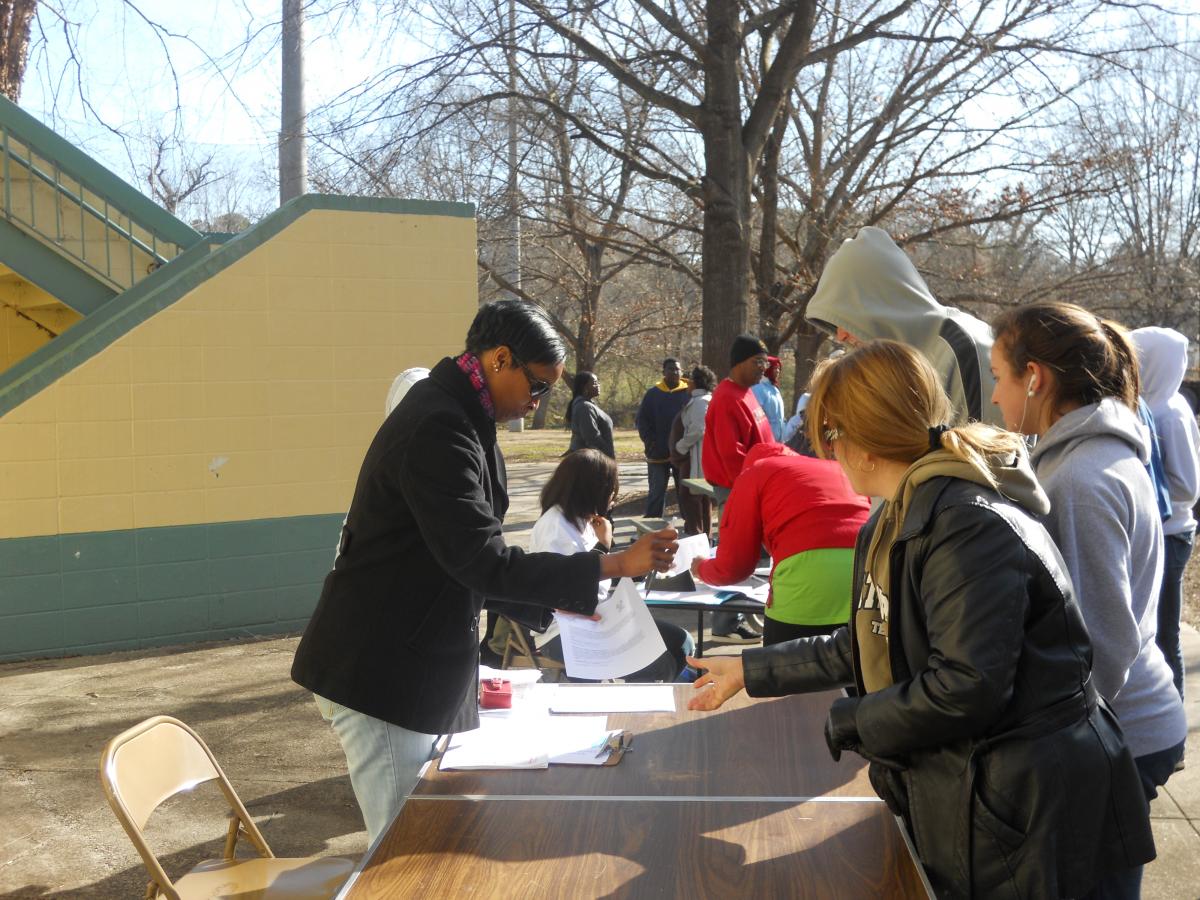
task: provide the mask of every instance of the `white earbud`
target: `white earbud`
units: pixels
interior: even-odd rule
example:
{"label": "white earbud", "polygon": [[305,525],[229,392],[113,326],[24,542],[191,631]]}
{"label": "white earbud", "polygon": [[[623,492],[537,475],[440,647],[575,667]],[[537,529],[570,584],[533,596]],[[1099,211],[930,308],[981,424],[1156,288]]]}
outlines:
{"label": "white earbud", "polygon": [[1027,386],[1027,397],[1033,397],[1035,394],[1035,389],[1037,381],[1037,377],[1036,374],[1031,377]]}

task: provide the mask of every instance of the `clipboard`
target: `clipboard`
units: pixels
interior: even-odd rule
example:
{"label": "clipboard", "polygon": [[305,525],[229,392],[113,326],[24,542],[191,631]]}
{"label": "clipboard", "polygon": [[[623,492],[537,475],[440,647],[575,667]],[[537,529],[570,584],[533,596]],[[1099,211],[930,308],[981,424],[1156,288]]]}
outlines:
{"label": "clipboard", "polygon": [[697,586],[690,571],[686,570],[676,575],[665,577],[653,572],[647,575],[645,582],[645,590],[647,595],[652,591],[692,593],[697,591]]}
{"label": "clipboard", "polygon": [[[603,749],[607,750],[608,754],[604,761],[597,765],[603,766],[614,766],[618,764],[626,753],[632,749],[633,733],[627,729],[611,734]],[[552,765],[575,766],[584,766],[589,764],[585,763],[562,762],[564,763],[552,763]]]}

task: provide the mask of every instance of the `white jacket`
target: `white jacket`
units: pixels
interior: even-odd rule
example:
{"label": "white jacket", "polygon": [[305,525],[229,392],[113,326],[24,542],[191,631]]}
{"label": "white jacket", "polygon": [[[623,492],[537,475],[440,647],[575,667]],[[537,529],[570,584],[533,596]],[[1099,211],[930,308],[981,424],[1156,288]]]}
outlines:
{"label": "white jacket", "polygon": [[1164,535],[1190,534],[1196,527],[1193,509],[1200,495],[1200,433],[1195,416],[1187,402],[1178,392],[1187,368],[1188,338],[1171,328],[1145,327],[1131,332],[1138,356],[1142,397],[1153,414],[1161,451],[1164,471],[1171,502],[1171,516],[1163,524]]}
{"label": "white jacket", "polygon": [[704,478],[702,462],[702,447],[707,409],[712,396],[711,392],[700,389],[691,391],[692,397],[682,411],[682,420],[684,427],[684,433],[675,448],[678,453],[688,453],[690,460],[689,478],[698,479]]}

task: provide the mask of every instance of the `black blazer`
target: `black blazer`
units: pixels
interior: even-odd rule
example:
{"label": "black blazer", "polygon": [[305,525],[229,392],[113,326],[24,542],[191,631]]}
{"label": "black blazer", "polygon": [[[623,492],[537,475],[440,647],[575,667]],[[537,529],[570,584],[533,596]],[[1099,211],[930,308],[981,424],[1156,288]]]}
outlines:
{"label": "black blazer", "polygon": [[428,378],[416,384],[378,430],[362,465],[334,567],[325,580],[321,597],[298,648],[290,673],[298,684],[336,703],[413,731],[432,734],[475,727],[479,615],[487,597],[590,614],[596,607],[600,562],[598,554],[527,553],[504,543],[501,524],[508,505],[504,461],[496,441],[496,423],[484,412],[469,380],[449,357],[438,363]]}

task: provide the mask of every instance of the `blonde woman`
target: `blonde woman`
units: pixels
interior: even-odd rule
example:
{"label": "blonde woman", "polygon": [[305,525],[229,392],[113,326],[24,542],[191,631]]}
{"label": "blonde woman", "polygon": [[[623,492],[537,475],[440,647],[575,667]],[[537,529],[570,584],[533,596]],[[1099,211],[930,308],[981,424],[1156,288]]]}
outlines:
{"label": "blonde woman", "polygon": [[1091,647],[1060,556],[1038,519],[1048,508],[1018,436],[978,424],[948,428],[953,412],[934,370],[915,350],[898,343],[878,340],[818,367],[808,408],[809,437],[823,456],[836,458],[856,492],[884,499],[878,514],[862,530],[856,547],[854,597],[850,623],[830,636],[805,638],[728,657],[692,661],[709,669],[698,681],[692,709],[715,709],[736,692],[773,696],[854,685],[858,696],[838,698],[830,710],[824,736],[835,759],[849,749],[869,759],[871,782],[892,810],[903,818],[938,897],[1055,897],[1084,895],[1108,869],[1140,863],[1154,856],[1147,806],[1114,716],[1090,684]]}

